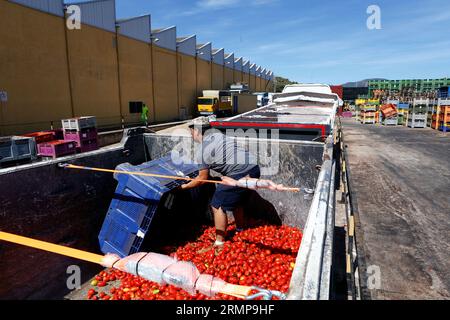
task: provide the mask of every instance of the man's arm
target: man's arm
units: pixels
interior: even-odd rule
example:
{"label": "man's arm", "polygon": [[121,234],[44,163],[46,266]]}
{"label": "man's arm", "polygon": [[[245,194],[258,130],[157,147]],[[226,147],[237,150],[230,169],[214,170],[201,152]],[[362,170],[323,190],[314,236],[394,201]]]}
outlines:
{"label": "man's arm", "polygon": [[185,190],[194,188],[204,184],[206,182],[198,181],[201,180],[207,180],[209,176],[209,169],[202,169],[201,171],[200,169],[198,176],[193,180],[186,184],[181,185],[181,189]]}

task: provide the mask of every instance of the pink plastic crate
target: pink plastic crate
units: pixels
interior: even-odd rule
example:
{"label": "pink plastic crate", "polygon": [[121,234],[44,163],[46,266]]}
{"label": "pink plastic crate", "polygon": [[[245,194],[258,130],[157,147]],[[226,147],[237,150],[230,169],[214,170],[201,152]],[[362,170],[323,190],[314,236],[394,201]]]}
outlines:
{"label": "pink plastic crate", "polygon": [[75,130],[65,130],[64,133],[64,140],[72,141],[76,141],[77,143],[77,147],[81,147],[83,141],[86,141],[97,140],[97,130],[94,128],[86,128],[88,129],[83,129],[79,131]]}
{"label": "pink plastic crate", "polygon": [[61,129],[56,129],[52,130],[49,130],[45,132],[49,132],[53,133],[54,137],[54,140],[65,140],[64,137],[63,130]]}
{"label": "pink plastic crate", "polygon": [[56,140],[57,141],[45,142],[47,143],[38,144],[38,153],[40,156],[57,158],[59,157],[76,153],[76,142],[72,141]]}
{"label": "pink plastic crate", "polygon": [[52,141],[55,140],[54,134],[55,133],[46,131],[42,131],[40,132],[36,132],[23,135],[26,137],[34,138],[36,142],[36,144],[39,144]]}
{"label": "pink plastic crate", "polygon": [[93,151],[98,149],[98,143],[97,139],[94,139],[90,140],[85,140],[81,141],[81,146],[79,147],[77,147],[78,152],[82,152],[80,153],[86,152]]}

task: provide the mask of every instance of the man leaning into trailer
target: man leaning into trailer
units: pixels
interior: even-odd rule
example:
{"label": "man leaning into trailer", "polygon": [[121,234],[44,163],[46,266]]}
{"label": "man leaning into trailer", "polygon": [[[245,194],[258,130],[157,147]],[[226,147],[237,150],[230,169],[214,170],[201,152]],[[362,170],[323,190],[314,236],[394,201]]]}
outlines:
{"label": "man leaning into trailer", "polygon": [[236,181],[245,178],[254,178],[259,179],[261,174],[255,157],[243,148],[237,145],[234,139],[226,136],[219,131],[211,128],[208,122],[203,122],[199,123],[194,123],[189,126],[194,141],[201,144],[201,148],[197,148],[196,159],[200,166],[199,173],[196,179],[188,183],[181,186],[182,189],[189,189],[197,187],[203,184],[202,180],[208,179],[210,169],[222,175],[222,181],[228,185],[218,184],[212,199],[211,203],[216,231],[216,239],[214,246],[219,250],[223,245],[225,240],[228,221],[226,211],[232,211],[235,219],[237,231],[241,231],[243,227],[243,203],[249,197],[251,190],[236,186]]}

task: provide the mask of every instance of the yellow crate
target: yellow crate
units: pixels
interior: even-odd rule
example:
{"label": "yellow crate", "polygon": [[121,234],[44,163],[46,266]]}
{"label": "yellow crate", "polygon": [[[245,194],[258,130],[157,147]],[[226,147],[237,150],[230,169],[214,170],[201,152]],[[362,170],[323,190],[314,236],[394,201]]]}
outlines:
{"label": "yellow crate", "polygon": [[356,99],[355,102],[356,105],[363,105],[365,104],[367,100],[365,99]]}

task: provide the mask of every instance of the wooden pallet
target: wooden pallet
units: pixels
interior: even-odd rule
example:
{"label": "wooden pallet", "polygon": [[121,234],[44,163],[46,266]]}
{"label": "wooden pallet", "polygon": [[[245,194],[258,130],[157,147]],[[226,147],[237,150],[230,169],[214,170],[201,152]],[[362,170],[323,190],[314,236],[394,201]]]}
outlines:
{"label": "wooden pallet", "polygon": [[[447,132],[448,130],[448,126],[450,122],[450,106],[438,106],[436,110],[436,114],[432,114],[432,122],[431,127],[436,130],[441,130],[439,131]],[[442,130],[438,129],[441,128]]]}

